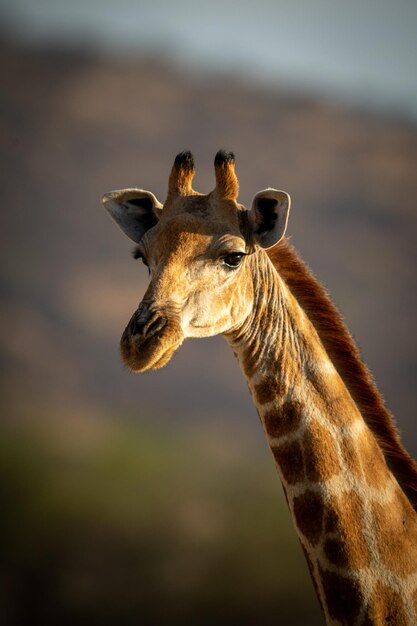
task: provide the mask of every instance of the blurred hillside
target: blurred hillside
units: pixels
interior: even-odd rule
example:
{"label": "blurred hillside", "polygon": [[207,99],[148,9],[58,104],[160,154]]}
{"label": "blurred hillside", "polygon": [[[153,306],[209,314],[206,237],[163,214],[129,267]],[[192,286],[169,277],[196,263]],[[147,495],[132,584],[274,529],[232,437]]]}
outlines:
{"label": "blurred hillside", "polygon": [[90,419],[63,428],[51,421],[42,432],[33,427],[17,433],[3,433],[0,442],[0,494],[2,505],[0,583],[0,619],[2,626],[94,624],[117,626],[153,626],[195,624],[204,626],[274,625],[278,606],[282,625],[318,626],[323,622],[301,550],[294,532],[267,454],[259,455],[249,441],[237,440],[229,429],[220,442],[218,433],[206,428],[194,434],[146,426],[124,421],[118,424],[102,417],[100,425]]}
{"label": "blurred hillside", "polygon": [[136,185],[151,189],[163,201],[173,156],[183,148],[193,149],[197,162],[197,188],[206,192],[213,186],[212,158],[221,145],[237,153],[242,201],[248,206],[255,192],[269,185],[285,189],[293,195],[293,207],[289,229],[294,244],[328,288],[344,314],[412,450],[417,453],[417,430],[413,427],[416,410],[417,341],[415,330],[416,291],[415,284],[417,217],[417,129],[389,119],[377,119],[327,103],[299,99],[283,91],[260,91],[251,85],[209,75],[196,76],[150,59],[112,62],[53,50],[23,50],[4,46],[0,57],[1,89],[1,265],[3,292],[1,347],[3,366],[2,397],[8,415],[44,407],[64,414],[76,407],[135,412],[137,407],[167,419],[196,420],[210,418],[252,420],[254,413],[243,379],[223,339],[188,343],[164,371],[139,377],[124,372],[118,360],[118,338],[144,290],[148,277],[142,266],[129,258],[131,244],[113,225],[100,207],[100,194],[109,189]]}
{"label": "blurred hillside", "polygon": [[399,425],[408,449],[417,457],[416,409],[417,339],[415,330],[417,245],[417,129],[400,120],[373,116],[329,102],[302,98],[282,88],[267,90],[229,76],[198,75],[154,58],[107,59],[58,49],[28,49],[2,44],[0,58],[1,88],[0,97],[1,288],[2,438],[0,484],[3,514],[0,610],[2,623],[29,624],[39,615],[42,623],[159,624],[273,624],[277,605],[287,624],[321,624],[315,599],[256,414],[238,367],[223,338],[187,342],[164,371],[138,376],[127,373],[120,364],[117,345],[124,326],[141,298],[148,280],[145,268],[130,257],[131,244],[107,218],[99,202],[103,191],[135,185],[150,189],[163,201],[172,159],[184,147],[193,150],[197,164],[196,188],[206,193],[214,186],[213,157],[220,147],[232,149],[237,155],[242,201],[248,207],[255,192],[270,185],[290,191],[294,202],[289,228],[293,243],[326,286],[343,313]]}

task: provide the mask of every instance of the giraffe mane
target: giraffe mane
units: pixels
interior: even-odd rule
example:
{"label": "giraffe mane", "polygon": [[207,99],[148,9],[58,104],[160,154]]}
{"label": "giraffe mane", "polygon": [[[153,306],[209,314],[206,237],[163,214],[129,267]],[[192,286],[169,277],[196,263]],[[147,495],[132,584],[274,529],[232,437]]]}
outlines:
{"label": "giraffe mane", "polygon": [[313,324],[329,356],[350,393],[368,426],[373,433],[384,454],[387,463],[413,507],[417,512],[417,464],[403,447],[393,416],[386,407],[369,370],[362,360],[357,346],[341,315],[324,288],[301,259],[295,249],[284,239],[267,253],[274,266]]}

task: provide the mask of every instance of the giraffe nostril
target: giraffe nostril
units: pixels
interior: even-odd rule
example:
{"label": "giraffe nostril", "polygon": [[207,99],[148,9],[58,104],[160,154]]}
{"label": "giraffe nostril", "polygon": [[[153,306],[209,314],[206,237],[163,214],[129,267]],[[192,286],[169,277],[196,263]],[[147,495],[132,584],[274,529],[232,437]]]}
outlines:
{"label": "giraffe nostril", "polygon": [[150,305],[146,304],[147,303],[142,302],[139,306],[136,312],[134,317],[135,317],[138,325],[141,326],[145,324],[151,316],[152,312],[150,309]]}
{"label": "giraffe nostril", "polygon": [[132,317],[129,323],[129,331],[132,336],[137,335],[143,335],[143,337],[149,337],[158,333],[166,326],[168,319],[157,312],[149,310],[149,308],[140,307]]}
{"label": "giraffe nostril", "polygon": [[161,331],[166,325],[168,320],[164,317],[160,316],[158,316],[155,320],[151,322],[145,331],[146,336],[149,336],[154,335]]}
{"label": "giraffe nostril", "polygon": [[139,306],[137,310],[132,317],[129,323],[128,328],[131,335],[144,334],[144,328],[152,314],[148,305],[142,302]]}
{"label": "giraffe nostril", "polygon": [[131,319],[129,326],[129,330],[132,335],[134,335],[139,334],[140,330],[140,326],[138,323],[136,315],[136,313]]}

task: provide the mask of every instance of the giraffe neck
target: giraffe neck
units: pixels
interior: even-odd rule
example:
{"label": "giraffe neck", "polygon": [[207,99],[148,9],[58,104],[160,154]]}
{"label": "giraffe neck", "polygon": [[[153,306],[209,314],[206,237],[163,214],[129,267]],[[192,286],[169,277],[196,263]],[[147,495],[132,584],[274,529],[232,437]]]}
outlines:
{"label": "giraffe neck", "polygon": [[255,305],[245,323],[227,337],[245,373],[283,484],[285,494],[310,570],[318,597],[329,624],[417,624],[417,516],[386,464],[381,450],[324,349],[314,328],[264,253],[259,251],[251,257]]}

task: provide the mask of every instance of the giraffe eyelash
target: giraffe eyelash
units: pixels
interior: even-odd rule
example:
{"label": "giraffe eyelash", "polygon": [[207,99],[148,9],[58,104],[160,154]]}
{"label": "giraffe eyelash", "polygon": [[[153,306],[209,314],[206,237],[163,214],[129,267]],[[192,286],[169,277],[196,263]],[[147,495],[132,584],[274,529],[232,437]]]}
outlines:
{"label": "giraffe eyelash", "polygon": [[139,249],[138,247],[137,247],[132,250],[132,257],[136,260],[140,258],[143,258],[143,254],[142,253]]}
{"label": "giraffe eyelash", "polygon": [[142,252],[137,248],[135,248],[132,253],[133,258],[136,260],[140,259],[147,268],[148,269],[148,273],[150,276],[150,269],[148,264]]}
{"label": "giraffe eyelash", "polygon": [[144,255],[139,249],[140,248],[135,248],[132,253],[132,255],[135,260],[140,259],[144,262],[145,265],[147,265],[147,263],[146,259]]}

